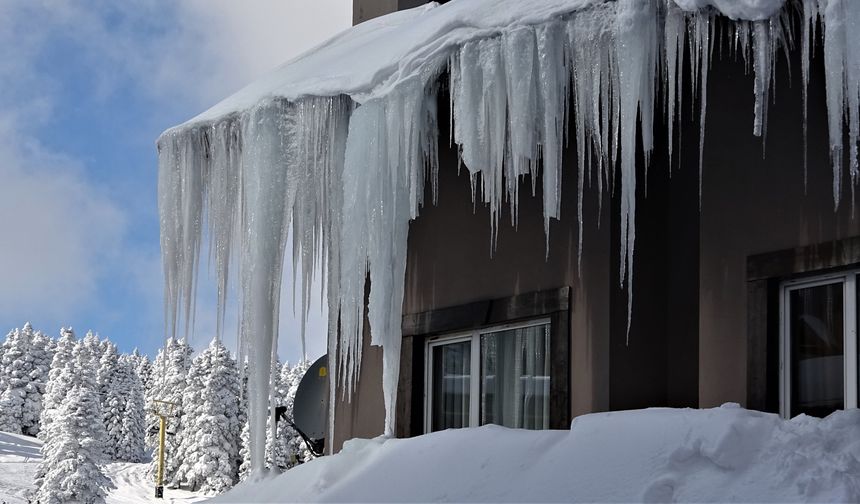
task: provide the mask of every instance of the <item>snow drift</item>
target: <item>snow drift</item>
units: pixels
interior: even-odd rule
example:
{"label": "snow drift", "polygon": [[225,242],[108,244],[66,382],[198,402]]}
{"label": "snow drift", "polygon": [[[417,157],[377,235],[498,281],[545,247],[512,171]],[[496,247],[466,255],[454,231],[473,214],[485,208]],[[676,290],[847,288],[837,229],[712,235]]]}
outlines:
{"label": "snow drift", "polygon": [[407,439],[351,440],[339,454],[314,460],[274,478],[241,484],[212,502],[698,502],[777,502],[810,501],[857,502],[860,498],[860,410],[839,411],[824,419],[801,416],[787,422],[775,415],[746,410],[731,404],[708,410],[654,409],[594,414],[576,418],[569,431],[532,431],[508,429],[496,426],[449,430]]}
{"label": "snow drift", "polygon": [[[159,139],[159,201],[167,325],[172,334],[184,320],[186,332],[192,319],[197,272],[204,233],[209,237],[210,262],[218,276],[219,329],[231,274],[238,276],[241,308],[241,351],[255,362],[249,379],[253,465],[262,468],[266,395],[277,332],[281,271],[289,233],[292,237],[292,261],[301,263],[302,314],[307,312],[313,276],[322,270],[328,303],[332,392],[338,383],[349,394],[360,366],[366,279],[370,277],[369,316],[372,343],[383,346],[383,387],[386,411],[385,433],[393,433],[408,227],[425,202],[425,182],[435,199],[438,142],[437,89],[447,70],[451,101],[452,138],[472,178],[473,200],[489,206],[493,231],[497,228],[502,203],[510,204],[515,225],[521,177],[542,184],[545,231],[560,214],[563,146],[568,139],[567,118],[572,113],[577,150],[576,173],[580,203],[585,180],[595,180],[598,193],[616,192],[621,200],[621,283],[633,280],[638,144],[647,164],[654,145],[655,118],[664,113],[671,153],[686,85],[697,99],[702,157],[710,61],[720,38],[754,72],[755,117],[752,133],[762,137],[767,131],[767,110],[777,54],[794,44],[792,23],[802,22],[803,86],[808,82],[811,47],[821,34],[824,44],[834,203],[839,206],[843,191],[843,152],[848,152],[852,199],[857,180],[860,123],[860,2],[851,0],[455,0],[442,6],[433,4],[360,24],[292,61],[189,122],[165,132]],[[717,16],[734,19],[717,33]]]}

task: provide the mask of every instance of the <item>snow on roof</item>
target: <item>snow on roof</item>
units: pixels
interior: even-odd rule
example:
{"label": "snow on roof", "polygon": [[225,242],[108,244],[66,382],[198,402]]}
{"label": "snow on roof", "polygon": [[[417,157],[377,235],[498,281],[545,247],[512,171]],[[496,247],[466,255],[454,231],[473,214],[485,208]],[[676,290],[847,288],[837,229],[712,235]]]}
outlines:
{"label": "snow on roof", "polygon": [[[179,127],[185,127],[204,122],[213,122],[224,116],[243,112],[271,98],[296,99],[305,96],[334,96],[345,93],[359,103],[389,92],[400,83],[424,72],[434,72],[446,63],[451,50],[467,41],[485,38],[526,25],[538,24],[607,1],[603,0],[470,0],[452,2],[442,5],[432,2],[423,6],[382,16],[352,27],[284,64]],[[674,0],[683,10],[696,11],[711,7],[732,19],[755,20],[768,19],[780,10],[785,0]]]}
{"label": "snow on roof", "polygon": [[574,420],[570,431],[533,431],[509,429],[491,425],[468,429],[452,429],[407,439],[351,440],[339,454],[313,460],[274,478],[247,482],[216,498],[212,502],[804,502],[858,502],[860,494],[860,410],[840,411],[823,420],[802,415],[786,422],[776,415],[741,409],[735,403],[709,410],[653,409],[584,415]]}

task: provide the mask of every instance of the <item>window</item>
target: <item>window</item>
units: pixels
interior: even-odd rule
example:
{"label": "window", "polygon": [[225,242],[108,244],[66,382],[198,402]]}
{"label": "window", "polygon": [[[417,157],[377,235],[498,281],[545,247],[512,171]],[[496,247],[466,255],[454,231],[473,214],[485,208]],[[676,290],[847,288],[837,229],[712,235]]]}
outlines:
{"label": "window", "polygon": [[832,274],[783,282],[781,286],[780,309],[781,326],[780,333],[780,410],[783,417],[790,418],[800,414],[823,417],[838,409],[858,407],[858,348],[857,341],[858,309],[857,281],[860,269]]}
{"label": "window", "polygon": [[427,343],[425,432],[489,424],[496,424],[513,428],[548,429],[550,419],[550,322],[546,319],[473,331],[468,333],[430,338]]}

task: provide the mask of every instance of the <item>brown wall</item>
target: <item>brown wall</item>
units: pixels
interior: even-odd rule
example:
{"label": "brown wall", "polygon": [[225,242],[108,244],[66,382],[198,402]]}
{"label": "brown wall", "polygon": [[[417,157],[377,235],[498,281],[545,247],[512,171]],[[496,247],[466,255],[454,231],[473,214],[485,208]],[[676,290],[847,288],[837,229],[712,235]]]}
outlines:
{"label": "brown wall", "polygon": [[769,107],[766,156],[762,159],[762,141],[752,135],[753,109],[753,78],[744,74],[743,66],[725,59],[715,62],[712,73],[715,77],[709,93],[710,108],[708,113],[701,222],[700,319],[699,385],[701,406],[710,407],[729,401],[746,404],[747,301],[746,292],[746,262],[749,255],[830,241],[860,233],[860,221],[850,219],[852,212],[850,191],[846,172],[842,204],[837,213],[833,212],[832,185],[825,102],[823,57],[820,51],[814,61],[809,98],[809,118],[808,183],[804,192],[803,169],[802,103],[799,52],[793,51],[791,64],[792,78],[790,87],[787,64],[782,58],[778,67],[775,100]]}
{"label": "brown wall", "polygon": [[[548,259],[543,226],[541,189],[531,198],[531,184],[527,180],[520,185],[519,229],[512,228],[509,210],[505,208],[500,219],[497,248],[491,257],[489,209],[480,204],[473,210],[468,172],[464,167],[458,175],[457,151],[440,142],[440,190],[437,206],[428,205],[410,227],[404,313],[417,313],[484,300],[567,286],[573,286],[571,309],[571,403],[573,414],[605,410],[608,406],[609,266],[613,253],[609,249],[609,201],[605,201],[599,230],[596,191],[589,191],[584,206],[585,232],[581,279],[577,272],[576,180],[572,169],[565,170],[561,221],[552,222],[550,230],[550,246]],[[439,96],[439,117],[447,117],[448,96]],[[441,124],[439,138],[448,138],[448,124]],[[566,157],[568,164],[573,159],[571,150]]]}
{"label": "brown wall", "polygon": [[364,337],[362,348],[362,355],[360,371],[353,395],[344,397],[339,395],[335,400],[335,413],[334,438],[330,447],[332,454],[341,450],[344,441],[353,438],[371,438],[381,435],[384,429],[384,402],[382,390],[382,376],[383,360],[381,347],[370,345],[370,330],[365,307]]}

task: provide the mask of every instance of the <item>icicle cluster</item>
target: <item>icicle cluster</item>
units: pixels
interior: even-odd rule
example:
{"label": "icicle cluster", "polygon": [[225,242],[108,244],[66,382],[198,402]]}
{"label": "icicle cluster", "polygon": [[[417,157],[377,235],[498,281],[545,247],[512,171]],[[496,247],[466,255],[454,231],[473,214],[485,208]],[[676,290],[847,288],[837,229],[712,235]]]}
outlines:
{"label": "icicle cluster", "polygon": [[[187,331],[193,320],[194,294],[204,221],[209,223],[208,234],[218,280],[218,321],[222,321],[232,258],[238,253],[241,300],[240,361],[247,356],[253,364],[249,378],[251,425],[266,424],[271,356],[276,354],[281,276],[288,231],[293,236],[293,261],[301,261],[303,314],[308,311],[310,288],[320,258],[326,257],[331,271],[337,272],[342,172],[348,120],[353,104],[347,97],[309,98],[294,103],[283,100],[271,100],[240,116],[232,116],[204,128],[179,130],[163,135],[159,141],[159,211],[162,229],[167,324],[173,336],[183,320]],[[254,429],[250,447],[261,464],[266,431],[262,428]]]}
{"label": "icicle cluster", "polygon": [[[262,468],[270,365],[276,352],[281,272],[288,234],[292,234],[292,260],[302,271],[300,294],[303,317],[307,312],[315,272],[324,274],[329,318],[328,351],[338,359],[331,367],[332,397],[339,383],[347,394],[354,388],[361,361],[365,305],[367,309],[373,343],[384,347],[385,434],[393,435],[400,348],[408,222],[418,216],[428,179],[434,188],[438,170],[437,83],[446,66],[450,74],[452,138],[471,177],[474,199],[489,205],[494,248],[503,200],[508,202],[516,226],[520,176],[530,175],[533,194],[541,181],[547,246],[551,219],[560,217],[563,148],[567,140],[568,111],[572,112],[577,151],[579,254],[582,248],[582,193],[586,181],[596,180],[597,190],[621,193],[621,283],[628,282],[630,314],[635,236],[637,143],[643,150],[646,169],[654,144],[657,92],[663,92],[671,156],[686,84],[699,99],[701,169],[708,76],[715,38],[716,14],[709,0],[619,0],[615,2],[571,1],[569,11],[541,23],[512,25],[493,33],[476,29],[474,37],[445,46],[443,57],[429,57],[420,72],[391,86],[389,91],[357,106],[349,96],[264,99],[249,110],[167,131],[159,140],[159,200],[164,264],[166,321],[171,335],[193,324],[193,307],[202,236],[209,235],[210,263],[217,272],[220,333],[229,278],[237,276],[240,287],[240,358],[253,361],[249,383],[252,467]],[[803,11],[804,85],[808,81],[810,50],[818,20],[823,20],[835,203],[839,202],[844,130],[848,127],[851,182],[857,183],[857,144],[860,128],[860,3],[856,0],[804,0]],[[731,47],[744,57],[755,76],[755,135],[766,134],[767,108],[777,52],[792,44],[788,6],[773,16],[726,24]],[[750,3],[725,4],[746,13]]]}

